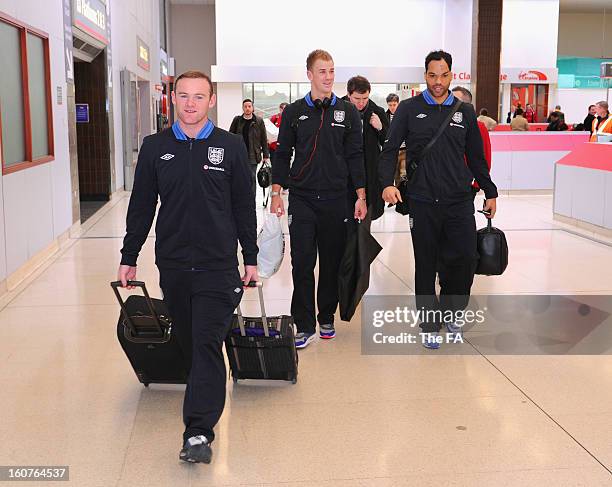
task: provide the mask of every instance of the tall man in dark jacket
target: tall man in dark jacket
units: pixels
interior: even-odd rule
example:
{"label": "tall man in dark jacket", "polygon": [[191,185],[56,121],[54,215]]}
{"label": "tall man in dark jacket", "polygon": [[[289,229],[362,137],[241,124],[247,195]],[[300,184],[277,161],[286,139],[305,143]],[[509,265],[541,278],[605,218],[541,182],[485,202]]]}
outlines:
{"label": "tall man in dark jacket", "polygon": [[256,188],[256,176],[257,166],[262,160],[262,154],[264,161],[269,163],[270,157],[267,135],[263,119],[254,114],[253,102],[249,99],[245,99],[242,104],[243,114],[235,117],[230,126],[229,132],[242,136],[247,150],[252,176],[253,191],[255,192]]}
{"label": "tall man in dark jacket", "polygon": [[[214,438],[213,429],[224,410],[226,375],[222,346],[230,327],[233,312],[241,298],[243,284],[257,279],[257,256],[255,203],[252,191],[246,151],[242,139],[214,126],[206,115],[216,102],[210,77],[198,71],[189,71],[176,78],[172,99],[178,119],[171,128],[145,138],[140,151],[127,216],[127,227],[117,279],[126,287],[136,276],[136,262],[154,219],[158,198],[161,204],[156,225],[155,254],[165,301],[173,318],[173,329],[190,372],[184,397],[183,416],[185,427],[180,460],[210,463],[212,452],[210,446]],[[241,244],[245,270],[242,281],[238,272],[237,241]]]}
{"label": "tall man in dark jacket", "polygon": [[[368,80],[362,76],[356,76],[349,79],[347,83],[347,98],[357,109],[361,118],[363,141],[363,146],[366,175],[366,200],[373,221],[384,214],[384,202],[381,197],[382,191],[378,174],[379,156],[388,132],[389,121],[385,111],[369,98],[371,86]],[[354,204],[355,196],[353,188],[349,187],[349,196]]]}
{"label": "tall man in dark jacket", "polygon": [[[473,177],[486,194],[484,209],[491,218],[495,215],[497,190],[490,178],[474,108],[469,104],[463,104],[453,116],[444,132],[426,155],[420,159],[413,175],[409,174],[410,226],[415,258],[415,289],[417,308],[443,312],[427,314],[421,324],[425,347],[439,348],[438,333],[442,325],[438,315],[463,309],[467,303],[472,285],[477,257],[473,196],[471,186]],[[398,151],[402,141],[406,141],[407,161],[414,161],[455,107],[456,99],[449,89],[452,78],[452,56],[443,51],[429,53],[425,62],[425,78],[428,88],[420,95],[401,102],[396,112],[382,153],[379,167],[384,201],[394,204],[401,200],[401,195],[393,183]],[[440,299],[436,297],[435,286],[438,258],[443,262],[445,271],[440,282]],[[451,322],[446,322],[447,328],[452,332],[461,331]]]}
{"label": "tall man in dark jacket", "polygon": [[[297,328],[296,347],[304,348],[314,340],[318,320],[320,338],[330,339],[335,337],[334,316],[338,303],[338,270],[345,248],[346,224],[348,220],[347,201],[348,174],[356,190],[356,198],[351,216],[362,219],[366,216],[365,176],[360,116],[354,106],[338,97],[332,92],[335,73],[333,59],[327,51],[317,50],[309,54],[306,64],[311,90],[305,97],[289,105],[283,113],[272,171],[271,214],[284,215],[284,204],[280,193],[283,188],[290,188],[288,213],[291,248],[293,291],[291,309]],[[314,274],[318,254],[319,260],[319,279],[317,291],[318,314],[315,321]],[[295,148],[295,157],[291,165],[291,156]]]}

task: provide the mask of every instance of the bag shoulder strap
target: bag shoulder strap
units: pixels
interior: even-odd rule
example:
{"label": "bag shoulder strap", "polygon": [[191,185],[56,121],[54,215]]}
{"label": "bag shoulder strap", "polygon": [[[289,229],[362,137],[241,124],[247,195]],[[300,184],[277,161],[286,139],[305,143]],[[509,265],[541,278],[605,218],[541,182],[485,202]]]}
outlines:
{"label": "bag shoulder strap", "polygon": [[455,113],[460,109],[463,103],[458,97],[452,109],[447,116],[432,139],[429,142],[423,149],[419,155],[418,159],[421,160],[431,149],[436,142],[446,129]]}

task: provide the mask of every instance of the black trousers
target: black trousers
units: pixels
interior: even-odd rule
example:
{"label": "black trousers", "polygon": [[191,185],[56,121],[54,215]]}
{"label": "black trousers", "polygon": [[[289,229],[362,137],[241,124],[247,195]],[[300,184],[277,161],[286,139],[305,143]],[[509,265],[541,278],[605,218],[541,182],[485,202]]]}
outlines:
{"label": "black trousers", "polygon": [[[476,228],[474,216],[474,204],[472,199],[460,203],[444,205],[424,202],[410,199],[410,222],[415,261],[415,289],[417,309],[426,311],[420,326],[424,332],[440,331],[442,324],[440,317],[451,311],[463,310],[468,303],[478,257],[477,248]],[[440,280],[440,298],[436,296],[435,284],[437,272]]]}
{"label": "black trousers", "polygon": [[256,176],[258,164],[256,161],[249,161],[249,165],[251,172],[252,180],[253,194],[256,195],[257,187]]}
{"label": "black trousers", "polygon": [[211,442],[215,439],[213,429],[217,423],[223,411],[225,403],[226,371],[222,347],[231,325],[232,315],[243,294],[242,282],[237,269],[218,271],[190,271],[167,269],[160,269],[160,285],[173,322],[173,330],[186,357],[191,366],[183,403],[183,420],[185,425],[184,440],[192,436],[203,435]]}
{"label": "black trousers", "polygon": [[[347,216],[345,194],[333,199],[321,200],[299,196],[290,191],[288,211],[292,266],[293,290],[291,311],[299,332],[315,333],[317,320],[319,324],[333,324],[334,316],[338,303],[338,273],[339,265],[345,249]],[[317,300],[318,314],[315,322],[315,285],[314,270],[318,255],[319,259],[319,279],[317,289]]]}

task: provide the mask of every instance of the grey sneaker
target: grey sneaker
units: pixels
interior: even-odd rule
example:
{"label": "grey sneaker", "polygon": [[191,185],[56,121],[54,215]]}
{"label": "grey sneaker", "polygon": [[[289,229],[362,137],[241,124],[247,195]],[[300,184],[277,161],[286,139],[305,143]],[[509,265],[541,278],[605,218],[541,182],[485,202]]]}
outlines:
{"label": "grey sneaker", "polygon": [[314,333],[299,332],[295,336],[295,343],[296,349],[301,349],[306,347],[315,340],[316,336]]}
{"label": "grey sneaker", "polygon": [[436,350],[440,348],[440,344],[438,341],[439,333],[437,332],[433,332],[429,333],[424,333],[424,337],[422,343],[425,348],[429,349]]}
{"label": "grey sneaker", "polygon": [[456,323],[452,322],[448,322],[447,324],[446,322],[446,327],[449,334],[452,334],[453,338],[458,335],[460,338],[462,335],[462,331],[463,327],[456,324]]}
{"label": "grey sneaker", "polygon": [[179,457],[180,460],[192,463],[204,463],[208,464],[211,462],[212,454],[212,450],[206,436],[200,435],[191,437],[185,442],[180,452]]}
{"label": "grey sneaker", "polygon": [[319,332],[320,338],[325,339],[332,339],[336,337],[335,329],[333,324],[320,324],[319,327]]}

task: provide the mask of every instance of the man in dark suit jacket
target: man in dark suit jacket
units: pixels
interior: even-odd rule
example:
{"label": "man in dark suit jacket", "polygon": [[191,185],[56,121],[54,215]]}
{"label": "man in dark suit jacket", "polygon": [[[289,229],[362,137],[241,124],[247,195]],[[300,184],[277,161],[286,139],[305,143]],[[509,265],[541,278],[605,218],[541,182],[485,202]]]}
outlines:
{"label": "man in dark suit jacket", "polygon": [[[345,99],[349,100],[357,109],[360,115],[362,123],[363,149],[366,172],[366,201],[373,220],[379,218],[384,213],[384,202],[382,198],[382,190],[378,176],[378,166],[379,158],[389,127],[389,119],[384,110],[370,99],[371,86],[368,80],[362,76],[356,76],[349,79],[347,83],[347,95]],[[354,190],[348,192],[351,197],[355,196]],[[353,200],[350,207],[354,206]]]}

